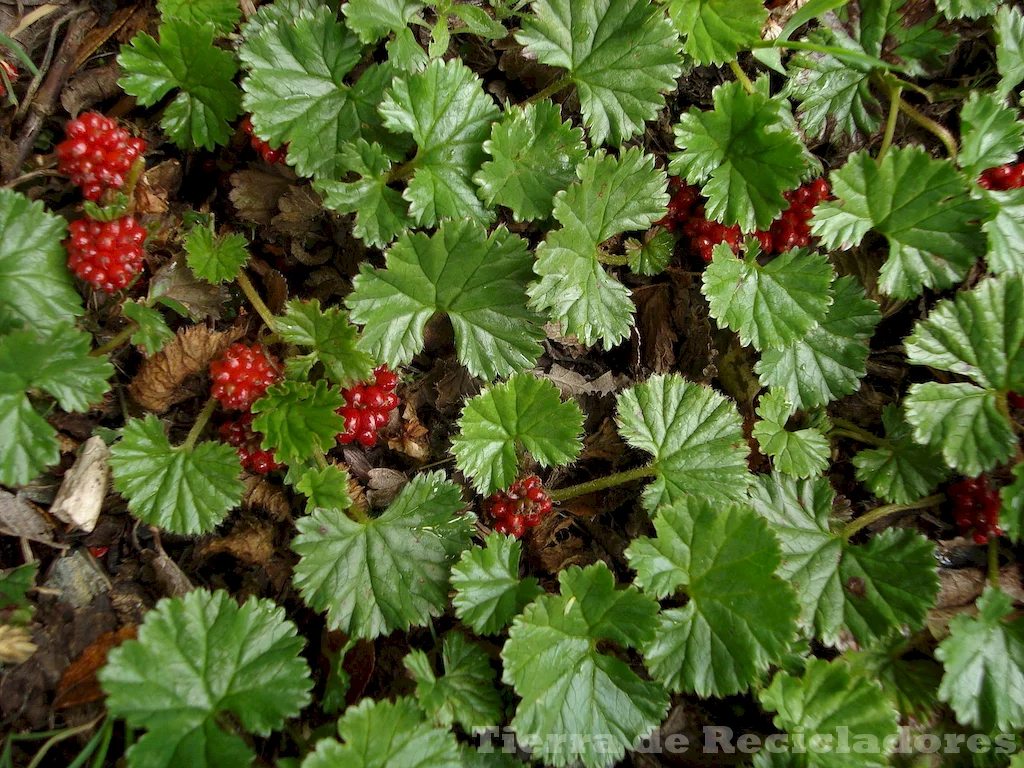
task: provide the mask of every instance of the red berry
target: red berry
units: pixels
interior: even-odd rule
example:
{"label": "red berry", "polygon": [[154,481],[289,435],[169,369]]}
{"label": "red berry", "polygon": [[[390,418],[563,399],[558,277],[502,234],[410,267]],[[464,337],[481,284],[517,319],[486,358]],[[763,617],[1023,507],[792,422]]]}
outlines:
{"label": "red berry", "polygon": [[1008,405],[1015,409],[1020,409],[1024,408],[1024,396],[1015,392],[1009,392],[1007,396]]}
{"label": "red berry", "polygon": [[244,132],[250,136],[250,144],[253,149],[262,156],[265,162],[272,164],[283,162],[286,157],[287,147],[287,143],[277,148],[272,148],[268,142],[261,139],[255,135],[250,116],[247,115],[242,121],[241,126]]}
{"label": "red berry", "polygon": [[96,559],[100,559],[108,553],[109,549],[109,545],[97,545],[88,547],[90,554]]}
{"label": "red berry", "polygon": [[494,530],[500,533],[510,534],[518,538],[524,533],[526,528],[538,525],[544,515],[551,511],[552,504],[542,487],[541,480],[534,475],[514,482],[508,489],[490,495],[484,502],[484,510],[494,519]]}
{"label": "red berry", "polygon": [[143,245],[147,235],[146,230],[129,215],[109,222],[102,222],[89,218],[80,219],[69,224],[70,235],[64,244],[68,254],[68,267],[74,274],[107,293],[113,293],[127,286],[143,267]]}
{"label": "red berry", "polygon": [[999,524],[999,516],[1001,508],[1000,492],[990,486],[986,477],[982,476],[977,478],[968,478],[947,487],[947,495],[953,503],[954,518],[963,535],[970,535],[977,544],[984,544],[993,536],[1000,536],[1003,532]]}
{"label": "red berry", "polygon": [[68,175],[73,183],[82,188],[82,194],[88,200],[97,201],[106,189],[117,189],[123,186],[133,164],[145,152],[146,144],[143,140],[132,137],[113,120],[95,112],[87,112],[68,122],[65,129],[66,139],[55,147],[58,160],[58,171]]}
{"label": "red berry", "polygon": [[238,420],[227,422],[221,426],[220,431],[222,440],[230,445],[235,446],[243,467],[259,474],[264,474],[282,467],[275,459],[274,451],[261,449],[261,436],[252,430],[251,425],[254,414],[247,412]]}
{"label": "red berry", "polygon": [[345,418],[345,431],[336,437],[341,444],[349,444],[354,441],[368,448],[376,445],[378,429],[388,423],[391,412],[399,405],[399,400],[393,391],[398,382],[398,377],[385,366],[380,366],[374,370],[374,383],[362,382],[341,391],[347,404],[337,412]]}
{"label": "red berry", "polygon": [[[0,59],[0,69],[2,69],[8,80],[12,83],[17,79],[19,73],[16,67],[6,60]],[[3,78],[0,78],[0,96],[6,95],[6,86]]]}
{"label": "red berry", "polygon": [[996,191],[1005,191],[1024,187],[1024,162],[1013,164],[1009,164],[988,169],[982,173],[978,180],[979,187]]}
{"label": "red berry", "polygon": [[227,349],[220,358],[211,362],[209,369],[212,380],[211,395],[219,400],[226,409],[248,410],[255,401],[262,397],[268,387],[278,380],[277,361],[264,353],[260,345],[247,346],[242,343],[236,343]]}

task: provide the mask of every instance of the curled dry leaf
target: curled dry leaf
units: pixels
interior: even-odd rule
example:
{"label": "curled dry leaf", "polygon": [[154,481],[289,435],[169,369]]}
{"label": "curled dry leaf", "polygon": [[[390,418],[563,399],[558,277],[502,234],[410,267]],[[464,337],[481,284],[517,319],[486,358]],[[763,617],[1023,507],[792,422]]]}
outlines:
{"label": "curled dry leaf", "polygon": [[[988,583],[986,571],[981,568],[966,568],[956,569],[940,568],[939,573],[940,589],[936,602],[936,609],[945,609],[971,605],[980,597]],[[1012,563],[1000,569],[999,580],[1000,589],[1012,598],[1015,604],[1024,606],[1024,589],[1021,585],[1021,575],[1017,563]]]}
{"label": "curled dry leaf", "polygon": [[230,296],[225,286],[212,284],[195,276],[188,267],[184,257],[179,257],[158,269],[150,284],[150,297],[171,303],[176,310],[183,310],[195,321],[206,319],[219,320],[224,306],[228,303]]}
{"label": "curled dry leaf", "polygon": [[88,646],[66,669],[57,687],[55,700],[53,706],[57,711],[103,699],[104,695],[95,674],[106,664],[108,652],[128,640],[137,638],[137,626],[125,626],[118,630],[104,633]]}
{"label": "curled dry leaf", "polygon": [[37,646],[31,641],[31,635],[27,629],[23,627],[10,625],[0,625],[0,664],[19,664],[30,658],[36,652]]}
{"label": "curled dry leaf", "polygon": [[411,403],[407,401],[404,406],[397,437],[387,439],[389,448],[405,454],[418,461],[424,461],[429,456],[429,447],[426,437],[428,430],[421,424]]}
{"label": "curled dry leaf", "polygon": [[290,187],[279,199],[277,203],[280,213],[274,216],[271,222],[272,226],[285,234],[292,236],[301,236],[323,231],[322,223],[325,215],[322,198],[308,185]]}
{"label": "curled dry leaf", "polygon": [[291,505],[286,495],[277,487],[260,477],[252,475],[245,479],[245,490],[243,496],[243,505],[248,508],[257,508],[267,511],[274,520],[281,521],[291,519]]}
{"label": "curled dry leaf", "polygon": [[127,389],[134,400],[148,410],[160,414],[164,413],[173,405],[191,397],[194,393],[182,388],[183,384],[188,377],[205,371],[211,361],[244,335],[244,329],[236,327],[224,332],[218,332],[201,325],[181,330],[162,350],[145,361]]}
{"label": "curled dry leaf", "polygon": [[279,211],[278,203],[281,198],[292,186],[294,177],[290,178],[281,173],[278,165],[273,172],[262,170],[244,170],[233,173],[230,177],[231,190],[229,196],[241,219],[268,226]]}
{"label": "curled dry leaf", "polygon": [[575,397],[582,395],[591,395],[604,396],[613,394],[627,386],[629,382],[627,377],[620,375],[616,376],[612,371],[607,371],[596,379],[589,381],[581,374],[557,364],[553,364],[547,373],[535,370],[530,372],[541,378],[546,378],[556,385],[564,396]]}
{"label": "curled dry leaf", "polygon": [[253,565],[262,565],[268,562],[275,552],[273,530],[270,526],[264,525],[259,527],[241,526],[225,537],[218,537],[212,538],[205,542],[201,550],[201,556],[206,557],[221,553],[226,553],[243,562]]}
{"label": "curled dry leaf", "polygon": [[169,208],[168,200],[176,194],[181,185],[183,175],[180,161],[174,159],[169,159],[154,166],[143,173],[136,188],[136,212],[142,214],[158,214],[167,212]]}

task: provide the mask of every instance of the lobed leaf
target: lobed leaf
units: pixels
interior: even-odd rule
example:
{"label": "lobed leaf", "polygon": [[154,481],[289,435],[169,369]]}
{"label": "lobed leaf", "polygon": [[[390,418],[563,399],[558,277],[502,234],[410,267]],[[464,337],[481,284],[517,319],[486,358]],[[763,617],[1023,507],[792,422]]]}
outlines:
{"label": "lobed leaf", "polygon": [[768,17],[768,12],[759,0],[670,0],[667,6],[669,16],[684,41],[683,50],[699,65],[721,65],[736,59],[738,53],[749,49],[761,40],[761,30]]}
{"label": "lobed leaf", "polygon": [[535,578],[519,579],[521,543],[514,537],[493,533],[484,538],[484,548],[471,547],[465,550],[460,559],[452,568],[451,583],[456,592],[452,600],[456,616],[479,634],[499,634],[526,605],[543,592]]}
{"label": "lobed leaf", "polygon": [[188,266],[196,276],[213,284],[234,280],[249,257],[247,240],[244,235],[235,233],[217,237],[211,228],[203,226],[195,226],[189,233],[184,243]]}
{"label": "lobed leaf", "polygon": [[284,316],[277,318],[278,334],[287,342],[312,348],[310,352],[288,358],[285,364],[288,373],[305,377],[316,363],[321,363],[330,381],[343,386],[353,382],[369,380],[373,376],[374,360],[357,347],[358,335],[356,328],[348,322],[348,314],[339,308],[331,307],[321,310],[319,300],[308,301],[292,300],[286,303]]}
{"label": "lobed leaf", "polygon": [[263,397],[254,403],[250,411],[258,416],[252,420],[252,428],[264,435],[261,446],[266,450],[273,450],[279,462],[290,463],[307,459],[318,449],[326,452],[334,446],[337,435],[345,431],[344,419],[336,412],[344,406],[344,399],[338,390],[328,388],[327,381],[320,380],[313,384],[308,382],[286,381],[269,387]]}
{"label": "lobed leaf", "polygon": [[772,458],[777,470],[801,479],[821,474],[828,468],[831,451],[831,444],[818,429],[808,428],[792,431],[786,429],[786,423],[796,408],[783,391],[774,389],[762,395],[756,412],[760,418],[753,426],[752,435],[758,442],[761,451]]}

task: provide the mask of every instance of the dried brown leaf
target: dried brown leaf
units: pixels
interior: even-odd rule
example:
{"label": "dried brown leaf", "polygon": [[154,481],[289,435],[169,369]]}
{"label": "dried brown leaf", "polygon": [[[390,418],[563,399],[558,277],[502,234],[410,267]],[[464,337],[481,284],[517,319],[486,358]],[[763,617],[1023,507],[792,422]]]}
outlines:
{"label": "dried brown leaf", "polygon": [[418,461],[423,461],[429,456],[429,448],[427,438],[428,430],[421,424],[411,403],[407,400],[404,406],[399,426],[399,432],[396,437],[387,439],[389,448],[405,454]]}
{"label": "dried brown leaf", "polygon": [[134,400],[148,410],[157,413],[164,413],[173,405],[192,396],[194,393],[183,388],[183,383],[191,376],[205,371],[211,361],[244,335],[244,328],[235,327],[225,332],[214,331],[201,324],[180,331],[162,350],[145,361],[137,374],[129,385],[128,390]]}
{"label": "dried brown leaf", "polygon": [[102,634],[81,653],[66,669],[57,687],[55,700],[53,706],[56,711],[100,700],[104,695],[95,674],[106,664],[108,652],[126,641],[137,638],[137,626],[125,626],[120,629]]}
{"label": "dried brown leaf", "polygon": [[272,313],[277,314],[281,313],[288,298],[288,287],[287,282],[282,273],[265,262],[259,259],[250,259],[250,266],[260,275],[263,285],[263,299]]}
{"label": "dried brown leaf", "polygon": [[273,519],[280,521],[291,519],[291,503],[281,489],[260,477],[253,475],[245,479],[245,490],[243,496],[243,503],[246,507],[263,509],[270,514]]}
{"label": "dried brown leaf", "polygon": [[369,471],[369,478],[368,487],[365,493],[366,500],[375,508],[384,508],[395,499],[403,487],[408,483],[408,479],[404,473],[386,468],[374,468]]}
{"label": "dried brown leaf", "polygon": [[290,236],[300,236],[322,231],[325,213],[322,198],[308,185],[292,186],[278,199],[277,204],[280,213],[274,216],[271,222],[273,227]]}
{"label": "dried brown leaf", "polygon": [[30,632],[24,627],[4,624],[0,626],[0,664],[20,664],[30,658],[37,651],[37,646],[32,642]]}
{"label": "dried brown leaf", "polygon": [[204,544],[201,550],[201,556],[206,557],[220,553],[227,553],[239,560],[252,565],[262,565],[268,562],[275,552],[274,537],[274,530],[269,526],[264,525],[257,527],[247,526],[238,528],[230,534],[224,537],[216,537],[209,540]]}
{"label": "dried brown leaf", "polygon": [[158,214],[167,212],[169,208],[169,199],[176,195],[181,185],[183,176],[181,164],[177,159],[169,159],[146,170],[140,178],[136,190],[136,212],[142,214]]}
{"label": "dried brown leaf", "polygon": [[614,394],[629,384],[628,378],[621,375],[616,376],[611,371],[607,371],[596,379],[589,381],[580,373],[566,368],[556,363],[552,365],[549,372],[531,371],[536,377],[548,379],[557,386],[563,395],[573,397],[588,394],[603,396]]}
{"label": "dried brown leaf", "polygon": [[0,534],[28,539],[53,546],[62,546],[55,543],[53,532],[53,526],[47,521],[42,512],[31,503],[0,488]]}
{"label": "dried brown leaf", "polygon": [[676,359],[674,347],[678,337],[672,321],[672,288],[667,282],[638,287],[633,292],[633,300],[637,307],[638,326],[640,334],[640,353],[642,362],[645,367],[658,373],[667,373],[675,369]]}
{"label": "dried brown leaf", "polygon": [[230,296],[224,285],[213,285],[195,276],[188,267],[184,258],[180,257],[169,262],[157,271],[150,284],[150,296],[154,299],[166,299],[181,305],[194,320],[210,319],[219,320],[224,306],[229,300]]}
{"label": "dried brown leaf", "polygon": [[260,170],[244,170],[233,173],[230,177],[231,190],[229,196],[240,217],[245,220],[268,226],[278,211],[278,202],[293,184],[294,178],[282,174],[275,165],[274,171]]}

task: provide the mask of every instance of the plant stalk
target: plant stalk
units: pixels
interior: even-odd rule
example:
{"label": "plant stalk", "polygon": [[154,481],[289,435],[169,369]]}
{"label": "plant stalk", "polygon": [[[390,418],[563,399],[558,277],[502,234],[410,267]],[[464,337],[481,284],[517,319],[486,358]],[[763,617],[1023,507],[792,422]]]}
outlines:
{"label": "plant stalk", "polygon": [[245,273],[240,270],[236,278],[236,282],[239,286],[244,294],[271,332],[277,333],[277,329],[275,317],[264,302],[255,288]]}
{"label": "plant stalk", "polygon": [[998,537],[994,535],[990,535],[988,543],[987,573],[989,585],[995,588],[999,588],[999,560],[998,556],[999,552]]}
{"label": "plant stalk", "polygon": [[650,466],[642,466],[583,483],[551,491],[548,495],[550,500],[554,503],[560,503],[579,496],[585,495],[649,477],[653,477],[656,471]]}
{"label": "plant stalk", "polygon": [[131,335],[135,333],[140,327],[138,323],[131,319],[126,327],[121,330],[102,345],[92,350],[88,354],[92,357],[99,357],[112,352],[118,348],[124,343],[130,339]]}
{"label": "plant stalk", "polygon": [[882,162],[890,147],[894,136],[899,109],[901,101],[902,87],[897,86],[894,92],[894,97],[890,101],[890,106],[882,142],[876,160],[876,165],[881,166]]}
{"label": "plant stalk", "polygon": [[736,59],[732,59],[729,63],[731,69],[735,77],[742,85],[745,91],[749,95],[754,94],[756,90],[754,85],[750,79],[742,69]]}
{"label": "plant stalk", "polygon": [[197,418],[186,438],[182,446],[184,450],[190,451],[194,448],[197,441],[213,413],[216,407],[218,402],[216,398],[211,397],[207,402],[202,411]]}
{"label": "plant stalk", "polygon": [[847,420],[840,418],[834,418],[833,423],[834,427],[828,433],[828,437],[845,437],[856,440],[862,443],[878,447],[884,447],[887,445],[886,441],[870,432]]}
{"label": "plant stalk", "polygon": [[849,540],[853,535],[869,525],[890,515],[900,512],[929,508],[945,499],[944,494],[934,494],[908,504],[889,504],[878,507],[868,512],[847,524],[844,528],[841,535],[845,540]]}
{"label": "plant stalk", "polygon": [[880,76],[876,74],[872,76],[872,81],[882,90],[891,101],[896,100],[899,109],[921,127],[935,135],[944,146],[950,159],[955,161],[959,152],[956,140],[953,136],[945,127],[923,114],[903,100],[900,94],[902,89],[895,90]]}
{"label": "plant stalk", "polygon": [[552,96],[570,85],[572,81],[570,77],[566,76],[557,80],[522,102],[523,106],[535,103],[544,99]]}

